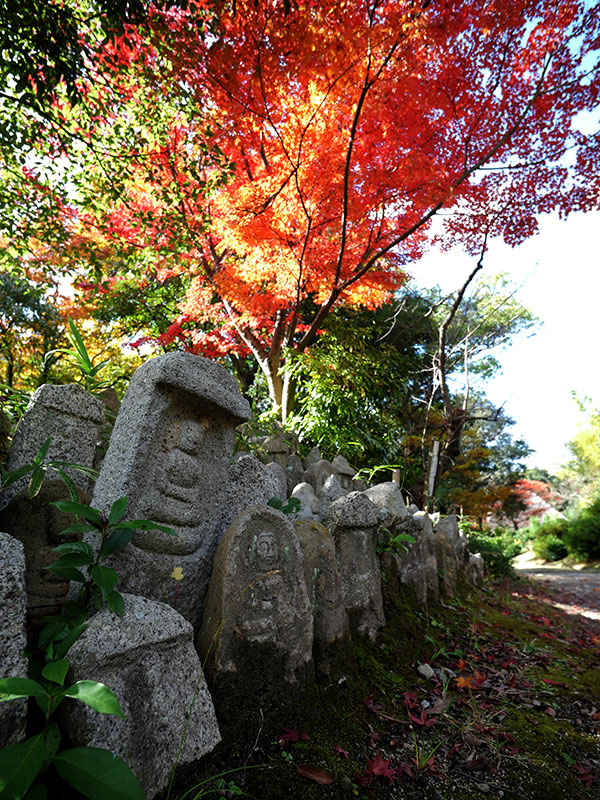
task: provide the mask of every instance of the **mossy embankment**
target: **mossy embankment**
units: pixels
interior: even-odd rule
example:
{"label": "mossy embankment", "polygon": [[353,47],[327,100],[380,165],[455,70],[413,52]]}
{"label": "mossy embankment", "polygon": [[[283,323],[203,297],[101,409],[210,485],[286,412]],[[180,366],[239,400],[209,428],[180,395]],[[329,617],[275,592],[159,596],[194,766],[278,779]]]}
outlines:
{"label": "mossy embankment", "polygon": [[[238,704],[240,714],[228,712],[221,745],[197,765],[179,772],[170,797],[181,798],[187,790],[205,780],[202,790],[216,790],[212,796],[234,796],[241,791],[259,800],[322,798],[433,798],[447,800],[472,800],[489,797],[525,800],[584,800],[600,796],[600,629],[593,623],[554,607],[550,596],[523,580],[495,582],[428,609],[417,609],[393,581],[384,581],[387,625],[376,642],[354,638],[338,671],[312,681],[301,691],[282,690],[255,703],[251,695]],[[217,787],[214,777],[230,769],[240,769],[224,776],[225,788]],[[199,788],[186,797],[198,797]]]}

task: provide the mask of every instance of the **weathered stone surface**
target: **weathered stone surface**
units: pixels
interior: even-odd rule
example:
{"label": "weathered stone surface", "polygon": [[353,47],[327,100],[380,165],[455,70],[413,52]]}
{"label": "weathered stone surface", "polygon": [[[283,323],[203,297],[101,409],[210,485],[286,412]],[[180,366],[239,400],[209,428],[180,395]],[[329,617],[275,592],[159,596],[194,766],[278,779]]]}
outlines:
{"label": "weathered stone surface", "polygon": [[[70,669],[69,676],[73,681],[83,679],[102,682],[115,691],[126,719],[99,714],[84,704],[69,700],[62,703],[62,715],[74,745],[102,747],[125,759],[134,771],[150,799],[167,785],[188,716],[189,724],[178,763],[188,763],[211,751],[221,739],[212,702],[193,643],[193,627],[176,611],[162,603],[131,595],[125,595],[125,611],[122,618],[107,610],[101,611],[90,620],[88,628],[69,652]],[[199,691],[193,703],[196,686]]]}
{"label": "weathered stone surface", "polygon": [[467,574],[469,582],[476,586],[481,586],[483,583],[485,571],[485,566],[483,557],[480,553],[470,554],[469,561],[469,569]]}
{"label": "weathered stone surface", "polygon": [[291,684],[303,682],[311,666],[313,635],[312,612],[305,584],[302,555],[294,528],[282,513],[268,507],[256,506],[241,513],[229,527],[220,542],[204,607],[204,615],[197,645],[202,658],[208,657],[206,668],[211,687],[226,684],[234,675],[239,687],[249,687],[263,695],[273,691],[273,686],[285,681]]}
{"label": "weathered stone surface", "polygon": [[199,621],[203,597],[207,587],[219,533],[219,526],[227,493],[228,477],[236,425],[249,417],[249,407],[232,375],[218,364],[188,353],[176,352],[151,359],[140,367],[133,376],[119,412],[93,497],[93,505],[106,513],[115,499],[128,497],[128,519],[145,518],[172,527],[179,536],[173,537],[156,530],[135,532],[131,542],[114,560],[124,590],[173,604],[176,586],[170,577],[175,566],[183,569],[184,581],[178,594],[177,609],[194,624]]}
{"label": "weathered stone surface", "polygon": [[385,520],[386,525],[391,526],[408,518],[409,514],[400,489],[395,482],[391,481],[378,484],[367,489],[364,493],[376,506],[386,512],[387,516]]}
{"label": "weathered stone surface", "polygon": [[270,462],[265,466],[266,471],[273,479],[276,485],[276,490],[274,496],[284,501],[288,498],[287,485],[287,477],[284,469],[279,462]]}
{"label": "weathered stone surface", "polygon": [[313,463],[306,469],[306,481],[310,483],[317,494],[318,494],[329,476],[334,475],[334,470],[332,464],[325,460],[321,460]]}
{"label": "weathered stone surface", "polygon": [[454,545],[454,549],[457,566],[457,571],[464,579],[468,579],[467,575],[470,556],[469,545],[469,541],[467,537],[463,535],[460,535]]}
{"label": "weathered stone surface", "polygon": [[322,460],[322,456],[318,447],[313,447],[309,452],[305,458],[303,463],[304,465],[304,469],[308,470],[311,465],[318,462]]}
{"label": "weathered stone surface", "polygon": [[267,453],[267,461],[277,463],[284,471],[287,465],[287,458],[289,451],[289,447],[283,434],[275,434],[266,438],[262,444]]}
{"label": "weathered stone surface", "polygon": [[346,490],[353,490],[352,481],[356,473],[344,456],[338,455],[332,463],[335,473],[342,487]]}
{"label": "weathered stone surface", "polygon": [[319,511],[321,518],[325,515],[327,510],[332,503],[346,495],[346,491],[342,487],[334,473],[327,478],[317,496],[319,503]]}
{"label": "weathered stone surface", "polygon": [[292,492],[291,497],[298,499],[301,504],[301,508],[293,517],[298,520],[312,519],[318,516],[319,506],[319,502],[311,485],[304,482],[295,486]]}
{"label": "weathered stone surface", "polygon": [[341,581],[337,567],[334,542],[332,537],[324,526],[316,522],[305,521],[298,523],[295,530],[302,550],[306,585],[313,613],[314,649],[315,661],[321,671],[328,672],[336,659],[336,651],[342,642],[347,641],[349,636],[349,623],[342,592]]}
{"label": "weathered stone surface", "polygon": [[406,543],[406,552],[386,553],[384,557],[384,563],[394,571],[401,585],[409,588],[409,597],[422,606],[426,606],[428,602],[428,582],[426,562],[428,555],[425,544],[421,536],[413,535],[416,541]]}
{"label": "weathered stone surface", "polygon": [[449,525],[442,525],[440,520],[436,528],[434,537],[435,547],[435,554],[437,562],[440,587],[441,590],[446,597],[454,597],[456,590],[457,567],[454,546],[454,542],[449,538],[448,531],[452,532]]}
{"label": "weathered stone surface", "polygon": [[[48,437],[52,440],[46,459],[68,462],[88,467],[92,467],[100,427],[104,420],[104,406],[101,400],[89,394],[79,385],[57,385],[43,384],[33,395],[15,434],[6,469],[13,470],[30,463]],[[0,493],[0,509],[5,508],[13,498],[28,485],[30,475],[26,475]],[[78,488],[87,493],[89,486],[89,477],[78,470],[66,469]],[[49,470],[46,477],[58,477],[56,472]]]}
{"label": "weathered stone surface", "polygon": [[324,517],[324,523],[331,533],[340,528],[373,528],[379,525],[380,520],[378,510],[365,493],[353,492],[344,497],[339,499],[330,505]]}
{"label": "weathered stone surface", "polygon": [[291,495],[295,487],[296,486],[304,481],[304,468],[301,459],[295,454],[293,454],[288,457],[286,470],[286,474],[288,497]]}
{"label": "weathered stone surface", "polygon": [[[22,543],[6,533],[0,533],[0,678],[13,677],[26,677],[28,664],[24,651],[26,644],[26,633],[25,556]],[[26,713],[26,699],[0,702],[0,748],[16,743],[25,737]]]}
{"label": "weathered stone surface", "polygon": [[341,578],[344,603],[349,615],[351,627],[374,641],[379,630],[385,623],[381,590],[381,578],[379,561],[375,549],[379,518],[378,508],[362,493],[353,492],[331,504],[325,515],[325,524],[328,530],[334,537],[338,570]]}
{"label": "weathered stone surface", "polygon": [[244,455],[232,464],[229,473],[227,486],[219,523],[219,538],[235,518],[248,507],[260,504],[265,506],[272,497],[278,497],[281,487],[276,476],[260,461],[253,455]]}
{"label": "weathered stone surface", "polygon": [[460,534],[458,526],[458,519],[456,515],[447,515],[439,518],[435,524],[435,530],[444,532],[448,540],[453,544],[458,540]]}
{"label": "weathered stone surface", "polygon": [[[0,513],[0,529],[9,533],[21,542],[24,549],[26,564],[27,612],[31,636],[40,628],[42,619],[47,615],[59,613],[69,590],[69,583],[45,568],[59,558],[53,548],[66,542],[81,539],[81,534],[62,535],[62,531],[76,521],[74,516],[63,513],[51,505],[54,501],[69,499],[68,490],[61,480],[48,478],[35,498],[29,499],[26,490],[22,490]],[[87,502],[86,496],[81,493],[80,502]]]}
{"label": "weathered stone surface", "polygon": [[[413,569],[413,577],[406,571],[405,576],[406,582],[415,587],[425,581],[427,599],[427,603],[436,603],[439,599],[439,587],[438,566],[435,551],[434,533],[431,520],[427,513],[422,511],[417,511],[396,523],[394,531],[406,533],[414,537],[418,543],[418,557],[422,569]],[[418,558],[415,551],[414,558]],[[419,597],[421,590],[417,590]]]}

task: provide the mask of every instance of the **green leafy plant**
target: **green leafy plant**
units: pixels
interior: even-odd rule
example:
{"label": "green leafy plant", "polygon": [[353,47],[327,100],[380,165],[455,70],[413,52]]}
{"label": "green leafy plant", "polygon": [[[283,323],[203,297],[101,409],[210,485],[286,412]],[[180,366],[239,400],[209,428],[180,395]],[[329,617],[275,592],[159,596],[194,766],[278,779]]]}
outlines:
{"label": "green leafy plant", "polygon": [[52,765],[61,778],[87,797],[99,800],[119,798],[136,800],[144,798],[144,793],[135,776],[124,761],[105,750],[89,747],[71,748],[59,752],[62,737],[57,724],[51,721],[51,717],[65,697],[77,699],[100,713],[124,717],[118,700],[111,690],[100,682],[81,680],[65,688],[64,683],[70,665],[64,658],[46,665],[39,680],[17,677],[0,679],[0,701],[33,697],[44,715],[44,730],[22,742],[10,746],[0,751],[0,792],[3,797],[19,800],[24,797],[40,799],[48,797],[46,787],[40,783],[30,790],[34,782]]}
{"label": "green leafy plant", "polygon": [[416,542],[416,539],[412,535],[404,533],[399,533],[389,537],[389,541],[381,543],[377,548],[378,552],[390,552],[402,555],[408,551],[408,545]]}
{"label": "green leafy plant", "polygon": [[61,511],[75,515],[80,519],[61,533],[66,534],[96,533],[98,537],[97,550],[85,541],[66,542],[54,548],[59,558],[47,568],[63,579],[80,583],[81,589],[76,599],[65,602],[61,614],[48,618],[39,635],[37,649],[31,654],[30,667],[31,678],[13,677],[0,680],[0,701],[33,697],[43,714],[43,731],[0,752],[0,794],[12,800],[18,800],[26,796],[30,800],[42,800],[48,796],[45,784],[38,782],[32,790],[32,785],[43,777],[51,764],[61,778],[82,794],[94,800],[134,799],[143,798],[144,794],[137,780],[125,762],[102,749],[87,747],[60,750],[61,732],[51,718],[64,698],[73,698],[85,703],[100,713],[123,716],[117,698],[109,688],[95,681],[81,680],[65,688],[64,684],[69,667],[66,653],[87,627],[86,618],[105,605],[118,615],[124,611],[124,597],[115,589],[119,577],[114,570],[102,564],[104,558],[124,548],[129,542],[134,530],[159,530],[170,535],[176,535],[172,529],[147,520],[124,520],[128,502],[124,497],[114,501],[107,516],[98,510],[74,500],[59,500],[52,504]]}
{"label": "green leafy plant", "polygon": [[68,469],[74,469],[93,477],[97,476],[97,471],[91,468],[59,460],[45,460],[53,439],[47,438],[34,457],[33,461],[14,470],[7,471],[0,465],[0,492],[30,473],[31,477],[28,486],[28,499],[33,499],[39,492],[49,469],[56,471],[67,487],[72,500],[77,500],[78,494],[74,481],[66,471]]}
{"label": "green leafy plant", "polygon": [[290,514],[297,513],[301,507],[301,503],[299,499],[294,497],[291,498],[284,504],[280,498],[272,497],[267,503],[267,505],[281,511],[283,514]]}
{"label": "green leafy plant", "polygon": [[73,321],[69,317],[68,324],[69,330],[66,335],[73,348],[74,349],[63,348],[59,348],[49,351],[45,356],[45,360],[55,353],[60,353],[69,356],[74,362],[76,366],[80,371],[83,379],[83,384],[86,390],[93,394],[109,385],[107,381],[99,380],[98,375],[109,363],[110,359],[105,360],[95,365],[92,362],[83,340]]}

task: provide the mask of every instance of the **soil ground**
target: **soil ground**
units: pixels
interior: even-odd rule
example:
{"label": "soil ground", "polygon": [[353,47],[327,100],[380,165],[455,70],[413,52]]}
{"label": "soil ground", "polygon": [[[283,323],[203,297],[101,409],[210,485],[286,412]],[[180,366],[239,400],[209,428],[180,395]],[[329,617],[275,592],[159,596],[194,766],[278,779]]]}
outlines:
{"label": "soil ground", "polygon": [[391,582],[384,579],[387,625],[377,642],[353,641],[354,660],[341,675],[318,681],[290,704],[285,702],[285,692],[275,696],[272,708],[251,708],[223,733],[224,742],[196,768],[179,772],[170,799],[243,796],[263,800],[343,800],[354,797],[364,800],[600,800],[600,572],[577,569],[570,565],[549,566],[520,560],[517,577],[490,581],[481,589],[457,595],[428,610],[416,609]]}

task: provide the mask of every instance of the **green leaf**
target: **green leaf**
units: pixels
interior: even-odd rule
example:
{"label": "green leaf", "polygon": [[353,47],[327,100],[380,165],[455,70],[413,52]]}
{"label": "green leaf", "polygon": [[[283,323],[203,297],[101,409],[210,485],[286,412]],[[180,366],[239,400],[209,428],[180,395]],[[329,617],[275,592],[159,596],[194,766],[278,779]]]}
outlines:
{"label": "green leaf", "polygon": [[108,555],[125,547],[131,539],[133,531],[120,528],[117,528],[110,536],[106,538],[101,548],[101,555],[103,556]]}
{"label": "green leaf", "polygon": [[114,502],[111,507],[108,518],[109,525],[114,525],[122,519],[126,511],[127,507],[127,497],[122,497]]}
{"label": "green leaf", "polygon": [[118,580],[118,575],[112,568],[97,565],[90,571],[90,576],[93,581],[100,589],[104,600],[106,600],[107,595],[112,591]]}
{"label": "green leaf", "polygon": [[19,480],[27,474],[33,469],[33,465],[29,464],[14,470],[2,473],[0,482],[1,488],[6,488]]}
{"label": "green leaf", "polygon": [[45,467],[39,466],[35,466],[32,472],[28,487],[28,495],[29,499],[33,499],[39,492],[44,482],[45,474]]}
{"label": "green leaf", "polygon": [[40,648],[45,649],[50,642],[55,641],[61,637],[67,624],[67,620],[64,618],[45,623],[39,634],[38,643]]}
{"label": "green leaf", "polygon": [[71,567],[77,567],[93,563],[94,559],[93,554],[91,557],[86,553],[77,552],[73,553],[68,553],[62,556],[50,565],[47,566],[46,569],[52,569],[56,567],[62,568]]}
{"label": "green leaf", "polygon": [[42,671],[42,676],[49,680],[62,686],[64,685],[64,681],[69,667],[69,662],[64,659],[60,659],[46,665]]}
{"label": "green leaf", "polygon": [[49,724],[45,739],[45,755],[44,759],[46,763],[50,761],[57,751],[61,741],[61,735],[59,727],[56,723],[53,722]]}
{"label": "green leaf", "polygon": [[80,368],[87,373],[92,368],[92,364],[82,338],[73,321],[69,317],[68,322],[70,331],[67,335],[69,339],[76,349],[80,362]]}
{"label": "green leaf", "polygon": [[125,718],[117,698],[113,691],[103,684],[95,681],[85,680],[77,682],[67,689],[61,691],[61,695],[75,698],[85,703],[100,713],[114,715]]}
{"label": "green leaf", "polygon": [[54,757],[53,763],[60,776],[68,783],[91,800],[145,800],[145,795],[136,777],[125,762],[108,751],[97,748],[86,747],[67,750]]}
{"label": "green leaf", "polygon": [[33,464],[37,466],[42,464],[46,456],[53,440],[49,436],[45,441],[34,457]]}
{"label": "green leaf", "polygon": [[273,497],[268,500],[267,505],[276,509],[279,510],[282,508],[283,504],[282,500],[276,497]]}
{"label": "green leaf", "polygon": [[6,701],[20,698],[31,697],[50,697],[45,689],[38,683],[28,678],[16,677],[0,678],[0,701]]}
{"label": "green leaf", "polygon": [[111,591],[107,596],[106,601],[108,606],[112,611],[120,616],[124,613],[124,600],[121,594],[115,591]]}
{"label": "green leaf", "polygon": [[70,648],[83,632],[87,629],[88,625],[87,623],[81,623],[71,630],[60,643],[56,645],[55,653],[56,657],[63,658]]}
{"label": "green leaf", "polygon": [[102,526],[99,512],[87,505],[72,501],[61,500],[50,503],[61,511],[83,517],[101,530]]}
{"label": "green leaf", "polygon": [[75,553],[88,556],[92,561],[94,558],[94,552],[91,546],[85,542],[75,541],[77,542],[68,542],[57,546],[52,550],[59,553],[63,556],[67,554],[75,554]]}
{"label": "green leaf", "polygon": [[177,536],[178,534],[169,527],[147,520],[140,519],[138,520],[133,520],[119,523],[119,529],[142,530],[158,530],[170,535]]}
{"label": "green leaf", "polygon": [[0,794],[3,800],[19,800],[23,797],[41,769],[44,759],[45,751],[43,734],[39,734],[23,742],[7,747],[0,751]]}
{"label": "green leaf", "polygon": [[56,575],[64,580],[74,581],[82,583],[86,582],[85,576],[78,570],[74,567],[70,566],[62,566],[57,562],[47,567],[47,569],[51,569]]}
{"label": "green leaf", "polygon": [[63,469],[59,467],[54,467],[59,475],[63,482],[66,486],[69,492],[70,499],[74,502],[78,502],[79,494],[76,485],[70,475]]}
{"label": "green leaf", "polygon": [[78,522],[74,523],[66,529],[60,532],[61,535],[69,534],[74,533],[94,532],[98,532],[98,528],[88,523],[84,522]]}

